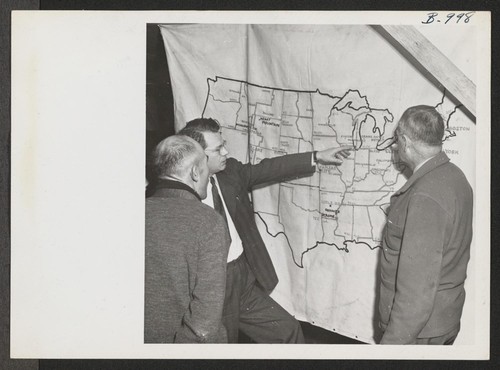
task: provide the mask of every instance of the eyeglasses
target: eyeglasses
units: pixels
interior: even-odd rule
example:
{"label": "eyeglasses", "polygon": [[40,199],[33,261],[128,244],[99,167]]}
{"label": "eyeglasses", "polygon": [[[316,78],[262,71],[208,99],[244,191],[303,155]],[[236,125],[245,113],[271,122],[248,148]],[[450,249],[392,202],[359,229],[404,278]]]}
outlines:
{"label": "eyeglasses", "polygon": [[213,149],[209,149],[207,148],[206,147],[205,152],[208,151],[219,153],[221,156],[224,149],[225,150],[227,151],[226,146],[226,141],[224,140],[222,144],[217,148]]}
{"label": "eyeglasses", "polygon": [[399,141],[402,134],[401,132],[398,136],[398,130],[397,128],[394,132],[393,137],[393,139],[390,145],[393,145],[398,144],[398,140]]}

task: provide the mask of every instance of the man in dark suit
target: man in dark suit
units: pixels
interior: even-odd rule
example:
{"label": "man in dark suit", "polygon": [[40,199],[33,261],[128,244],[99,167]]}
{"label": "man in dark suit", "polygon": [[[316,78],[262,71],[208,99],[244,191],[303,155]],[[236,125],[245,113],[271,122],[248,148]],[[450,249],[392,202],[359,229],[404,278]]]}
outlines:
{"label": "man in dark suit", "polygon": [[349,154],[350,147],[339,147],[316,152],[294,154],[263,160],[257,165],[243,164],[233,158],[229,158],[220,131],[220,126],[214,119],[201,118],[190,121],[179,133],[191,137],[200,143],[208,157],[208,168],[212,176],[208,185],[208,197],[204,202],[217,210],[226,220],[231,240],[228,258],[226,288],[223,316],[223,321],[228,333],[228,343],[238,342],[238,331],[240,330],[257,343],[304,343],[304,338],[299,322],[269,296],[279,281],[267,250],[258,231],[248,193],[254,187],[260,184],[281,181],[291,177],[305,176],[314,173],[316,163],[340,165]]}

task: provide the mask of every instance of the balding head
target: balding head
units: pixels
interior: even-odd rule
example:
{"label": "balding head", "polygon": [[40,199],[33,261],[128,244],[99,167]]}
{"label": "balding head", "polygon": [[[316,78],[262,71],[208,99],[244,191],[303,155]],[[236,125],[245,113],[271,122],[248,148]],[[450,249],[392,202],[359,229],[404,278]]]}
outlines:
{"label": "balding head", "polygon": [[425,161],[441,152],[444,133],[444,122],[441,116],[433,106],[420,105],[406,109],[398,123],[395,133],[396,142],[393,148],[396,150],[399,160],[407,164],[412,171]]}
{"label": "balding head", "polygon": [[201,158],[203,151],[200,145],[194,140],[186,136],[174,135],[162,140],[155,149],[153,155],[153,163],[156,174],[159,178],[170,176],[184,176],[188,168]]}
{"label": "balding head", "polygon": [[420,105],[418,106],[410,107],[404,112],[399,122],[399,130],[407,134],[412,140],[428,146],[441,146],[444,134],[444,122],[442,117],[433,106]]}
{"label": "balding head", "polygon": [[156,175],[159,179],[173,178],[186,184],[198,192],[201,198],[206,198],[206,186],[208,182],[208,175],[207,158],[201,146],[192,138],[182,135],[174,135],[165,139],[158,144],[153,153],[153,164]]}

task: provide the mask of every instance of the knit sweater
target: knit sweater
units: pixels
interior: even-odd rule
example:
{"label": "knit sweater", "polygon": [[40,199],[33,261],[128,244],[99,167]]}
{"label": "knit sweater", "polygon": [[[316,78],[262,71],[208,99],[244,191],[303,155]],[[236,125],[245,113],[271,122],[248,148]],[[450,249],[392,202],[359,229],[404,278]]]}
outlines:
{"label": "knit sweater", "polygon": [[226,333],[221,321],[223,304],[225,293],[225,271],[229,242],[223,218],[209,207],[201,203],[192,192],[181,189],[161,188],[146,200],[145,287],[145,343],[163,343],[182,342],[187,343],[226,342]]}

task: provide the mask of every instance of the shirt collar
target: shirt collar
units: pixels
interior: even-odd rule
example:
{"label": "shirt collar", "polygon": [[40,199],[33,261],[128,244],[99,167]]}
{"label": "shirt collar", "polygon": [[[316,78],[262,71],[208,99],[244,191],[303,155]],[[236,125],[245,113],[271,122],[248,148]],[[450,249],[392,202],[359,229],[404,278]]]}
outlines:
{"label": "shirt collar", "polygon": [[413,173],[414,173],[420,168],[427,162],[436,156],[440,154],[439,153],[434,156],[430,157],[423,161],[414,168]]}
{"label": "shirt collar", "polygon": [[448,162],[449,162],[449,157],[443,152],[441,152],[435,156],[434,156],[423,162],[418,166],[415,169],[411,177],[407,181],[403,187],[394,194],[396,195],[404,192],[410,188],[412,184],[429,172],[438,167]]}

